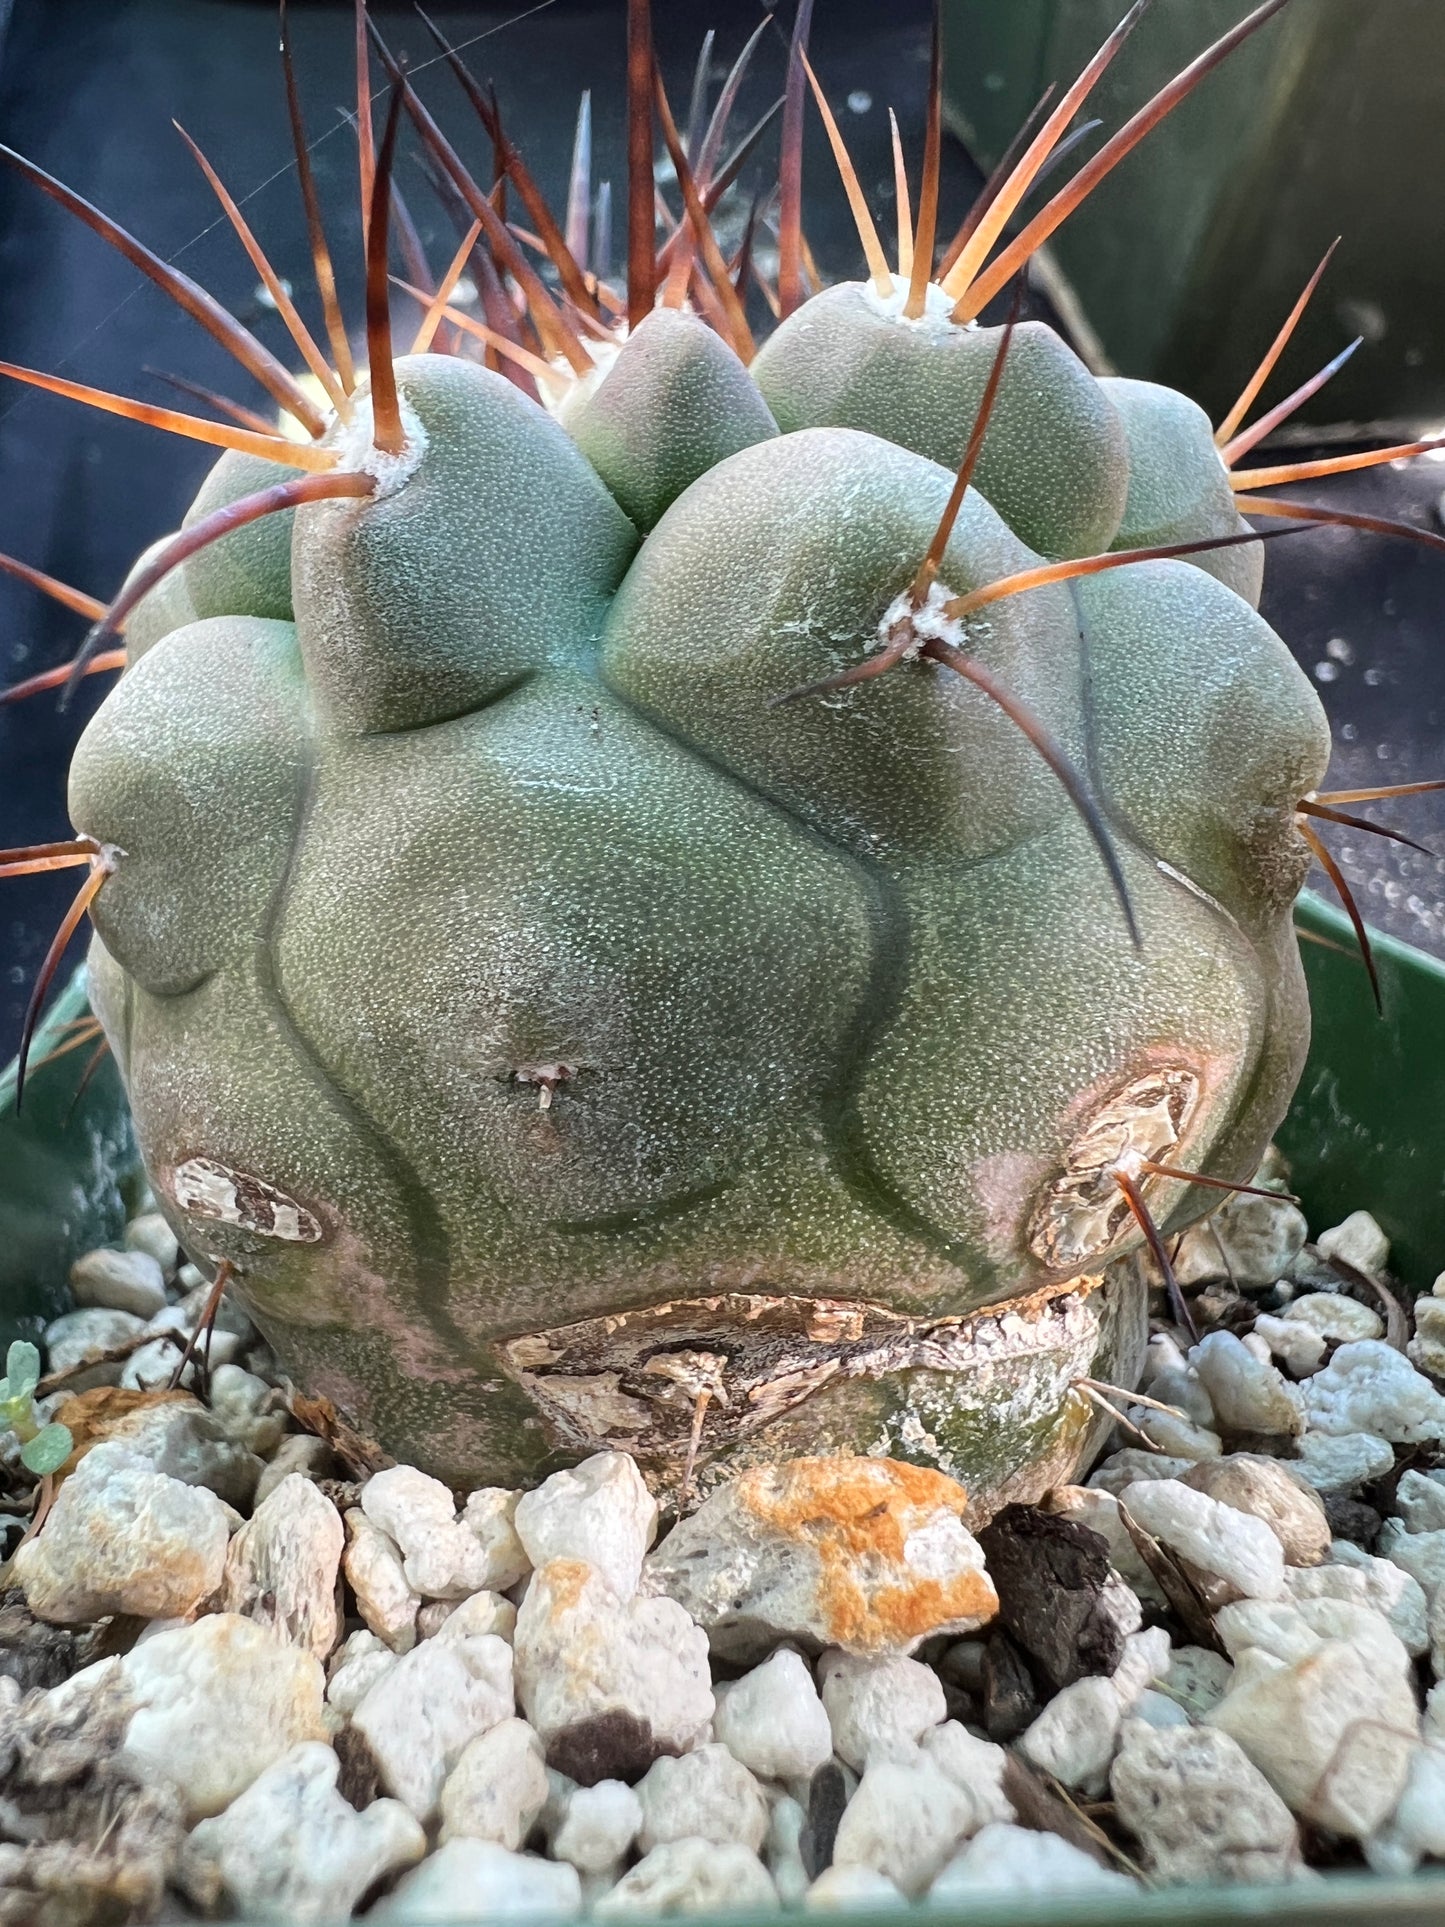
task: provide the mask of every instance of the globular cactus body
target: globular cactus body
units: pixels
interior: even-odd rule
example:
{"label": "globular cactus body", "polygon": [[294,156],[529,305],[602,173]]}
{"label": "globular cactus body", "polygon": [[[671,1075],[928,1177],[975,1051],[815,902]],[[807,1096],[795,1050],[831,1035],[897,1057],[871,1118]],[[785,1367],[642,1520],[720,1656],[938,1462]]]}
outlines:
{"label": "globular cactus body", "polygon": [[[599,1446],[624,1446],[664,1486],[804,1450],[880,1450],[962,1476],[980,1510],[1071,1477],[1096,1430],[1077,1380],[1128,1381],[1142,1353],[1145,1299],[1133,1256],[1253,1173],[1302,1068],[1309,1020],[1292,919],[1330,745],[1313,689],[1257,610],[1263,549],[1239,514],[1320,515],[1258,494],[1295,472],[1234,467],[1274,419],[1235,434],[1289,330],[1218,434],[1186,398],[1141,382],[1100,379],[1042,322],[978,325],[988,252],[1088,90],[1075,86],[931,284],[934,211],[925,208],[894,278],[861,210],[871,280],[816,292],[756,352],[656,84],[697,256],[647,253],[653,178],[633,180],[632,331],[596,312],[585,349],[386,56],[396,86],[368,225],[370,379],[302,445],[233,433],[178,538],[122,592],[129,668],[80,741],[70,791],[78,838],[8,866],[91,863],[92,994],[125,1076],[154,1190],[189,1250],[219,1264],[297,1382],[331,1397],[390,1451],[460,1482],[515,1480]],[[490,244],[554,361],[481,330],[544,380],[549,409],[499,371],[447,352],[390,358],[383,183],[403,103],[465,202]],[[1285,0],[1268,0],[1164,91],[1176,100]],[[1139,115],[1077,177],[1096,179],[1138,139]],[[558,239],[551,254],[575,302],[594,295]],[[1091,85],[1142,9],[1134,7],[1084,76]],[[938,193],[935,103],[923,197]],[[634,74],[634,131],[650,110]],[[1012,248],[1049,228],[1052,202]]]}
{"label": "globular cactus body", "polygon": [[[1158,562],[1001,601],[960,626],[960,643],[1026,701],[1097,783],[1118,837],[1143,943],[1135,949],[1095,848],[1047,767],[980,689],[930,663],[813,702],[769,703],[860,658],[926,550],[954,478],[900,438],[884,382],[875,419],[855,391],[832,424],[782,433],[743,364],[694,317],[662,312],[643,323],[563,427],[497,374],[442,356],[397,364],[409,449],[374,501],[317,503],[220,542],[186,566],[194,619],[152,642],[91,723],[73,767],[76,826],[126,854],[96,905],[96,994],[126,1074],[154,1184],[188,1242],[236,1264],[244,1297],[297,1375],[334,1394],[393,1448],[455,1475],[519,1477],[554,1452],[621,1441],[676,1469],[699,1391],[713,1384],[719,1458],[811,1438],[895,1447],[1002,1478],[1028,1427],[1056,1419],[1059,1386],[1024,1409],[992,1469],[981,1449],[966,1315],[1096,1275],[1131,1239],[1127,1210],[1089,1164],[1090,1133],[1246,1177],[1287,1101],[1307,1030],[1288,912],[1301,872],[1289,811],[1325,763],[1319,707],[1282,645],[1240,598],[1188,562]],[[1008,442],[1008,389],[990,437],[1002,495],[1048,508],[1042,456],[1065,447],[1073,478],[1047,547],[1107,546],[1125,509],[1126,435],[1107,395],[1056,342],[1023,366],[1059,366],[1069,434],[1049,443],[1046,387],[1031,388],[1022,454]],[[970,491],[941,560],[939,582],[962,594],[1038,560],[982,488]],[[1054,1313],[1075,1371],[1137,1335],[1137,1310],[1081,1313],[1078,1293]],[[996,341],[943,324],[936,378],[946,388],[961,349],[991,363]],[[224,456],[209,498],[257,486],[250,458]],[[278,610],[282,539],[289,549],[292,620]],[[1185,1193],[1163,1184],[1155,1208],[1166,1220]]]}

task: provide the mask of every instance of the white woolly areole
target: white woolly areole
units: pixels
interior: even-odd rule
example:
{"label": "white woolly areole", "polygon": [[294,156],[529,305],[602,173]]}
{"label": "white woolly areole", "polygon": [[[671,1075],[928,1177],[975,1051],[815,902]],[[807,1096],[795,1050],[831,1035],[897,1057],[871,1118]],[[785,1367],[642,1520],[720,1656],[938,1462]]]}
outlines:
{"label": "white woolly areole", "polygon": [[404,439],[402,449],[396,454],[390,454],[374,446],[373,413],[369,394],[358,391],[352,398],[354,412],[351,422],[338,425],[332,445],[339,451],[342,470],[365,473],[375,478],[376,486],[372,501],[380,500],[398,492],[411,478],[426,452],[428,437],[422,423],[404,395],[399,396]]}
{"label": "white woolly areole", "polygon": [[585,335],[581,336],[582,345],[594,365],[585,375],[576,375],[564,357],[554,357],[551,364],[557,371],[556,386],[544,384],[540,391],[543,407],[565,425],[571,410],[591,396],[606,378],[626,342],[627,331],[624,325],[615,337],[605,340]]}
{"label": "white woolly areole", "polygon": [[953,323],[951,317],[956,299],[937,283],[929,282],[926,287],[923,314],[917,317],[904,317],[903,310],[908,298],[910,283],[907,279],[894,274],[891,278],[891,291],[886,295],[881,294],[872,279],[863,284],[865,297],[879,314],[908,326],[926,328],[931,332],[937,332],[941,326],[962,331],[975,327],[977,322],[962,324]]}
{"label": "white woolly areole", "polygon": [[894,630],[900,622],[908,622],[914,639],[902,658],[906,661],[915,659],[924,641],[936,641],[961,649],[967,639],[963,619],[946,615],[946,607],[957,592],[937,578],[930,585],[923,604],[915,607],[910,590],[906,590],[897,595],[883,613],[870,649],[876,650],[888,647]]}

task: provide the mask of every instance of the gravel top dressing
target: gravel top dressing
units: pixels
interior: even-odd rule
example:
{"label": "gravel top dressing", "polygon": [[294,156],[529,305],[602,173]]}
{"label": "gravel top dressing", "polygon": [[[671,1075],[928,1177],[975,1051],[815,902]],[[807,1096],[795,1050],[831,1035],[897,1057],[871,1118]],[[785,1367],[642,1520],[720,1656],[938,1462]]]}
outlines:
{"label": "gravel top dressing", "polygon": [[1175,1265],[1199,1339],[1174,1324],[1162,1289],[1141,1392],[1080,1380],[1078,1398],[1118,1413],[1112,1449],[1085,1484],[979,1522],[949,1477],[882,1457],[800,1459],[751,1470],[676,1519],[664,1519],[629,1456],[602,1453],[530,1490],[458,1493],[381,1455],[328,1406],[285,1386],[246,1319],[223,1301],[206,1340],[209,1287],[153,1212],[74,1267],[76,1309],[51,1325],[33,1404],[16,1430],[34,1466],[69,1432],[70,1456],[38,1485],[6,1435],[6,1582],[0,1612],[0,1921],[89,1924],[223,1915],[306,1923],[366,1915],[411,1920],[836,1908],[1019,1895],[1121,1895],[1142,1885],[1300,1881],[1317,1869],[1410,1873],[1445,1845],[1445,1294],[1405,1304],[1388,1284],[1388,1243],[1363,1211],[1310,1242],[1273,1157],[1258,1180],[1280,1195],[1236,1197],[1181,1239]]}

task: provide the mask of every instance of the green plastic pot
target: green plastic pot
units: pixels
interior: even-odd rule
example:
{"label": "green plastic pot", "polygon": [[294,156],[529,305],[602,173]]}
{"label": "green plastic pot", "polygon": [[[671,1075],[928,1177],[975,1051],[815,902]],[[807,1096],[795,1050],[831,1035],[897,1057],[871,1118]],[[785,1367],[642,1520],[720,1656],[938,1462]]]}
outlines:
{"label": "green plastic pot", "polygon": [[118,1238],[144,1182],[119,1074],[109,1054],[92,1066],[93,1043],[88,1040],[53,1056],[74,1037],[72,1026],[89,1013],[82,967],[53,1002],[33,1040],[22,1106],[17,1109],[15,1064],[0,1074],[0,1352],[15,1338],[35,1339],[46,1324],[70,1308],[69,1266],[80,1253]]}
{"label": "green plastic pot", "polygon": [[1311,1226],[1323,1229],[1354,1209],[1369,1209],[1392,1240],[1391,1268],[1405,1285],[1426,1293],[1445,1267],[1445,964],[1403,942],[1372,932],[1384,1010],[1377,1014],[1357,945],[1345,915],[1306,892],[1296,912],[1312,1005],[1314,1033],[1311,1051],[1293,1107],[1278,1137]]}
{"label": "green plastic pot", "polygon": [[[841,1918],[851,1927],[906,1927],[915,1920],[923,1927],[1241,1927],[1252,1921],[1298,1927],[1433,1927],[1445,1920],[1445,1873],[1389,1880],[1358,1876],[1336,1876],[1309,1880],[1289,1887],[1171,1888],[1152,1893],[1063,1896],[971,1896],[965,1905],[848,1910]],[[764,1927],[771,1921],[799,1921],[806,1916],[751,1913],[698,1918],[695,1927],[737,1922],[739,1927]]]}

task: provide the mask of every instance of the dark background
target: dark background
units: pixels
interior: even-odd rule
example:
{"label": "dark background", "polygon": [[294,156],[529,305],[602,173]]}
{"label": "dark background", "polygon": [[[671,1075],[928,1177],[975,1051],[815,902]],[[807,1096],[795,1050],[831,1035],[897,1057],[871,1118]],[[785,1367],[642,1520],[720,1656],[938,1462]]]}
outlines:
{"label": "dark background", "polygon": [[[256,277],[169,121],[179,119],[217,167],[320,335],[280,79],[275,7],[258,0],[0,0],[0,138],[62,178],[208,287],[290,364],[296,359],[278,319],[257,301]],[[1264,609],[1316,681],[1336,729],[1336,782],[1353,786],[1445,774],[1440,725],[1445,703],[1445,553],[1328,530],[1275,546]],[[0,548],[102,598],[113,593],[140,548],[175,526],[214,456],[207,449],[0,382]],[[222,350],[109,249],[9,170],[0,170],[0,357],[158,402],[185,407],[148,369],[161,369],[265,406]],[[508,127],[560,215],[579,91],[593,89],[594,178],[612,177],[619,237],[624,227],[622,0],[518,0],[514,6],[437,6],[435,17],[481,79],[495,78]],[[816,0],[812,53],[886,234],[891,226],[891,164],[886,108],[898,111],[916,180],[927,76],[928,0]],[[317,176],[348,314],[359,322],[361,246],[354,137],[341,116],[352,90],[350,5],[292,3],[292,31]],[[66,714],[47,696],[0,712],[0,842],[19,845],[66,833],[64,772],[70,748],[104,690],[98,677]],[[1340,831],[1333,845],[1371,921],[1445,955],[1445,862]],[[68,873],[5,883],[0,898],[0,1058],[12,1048],[30,982],[76,880]],[[714,87],[763,12],[755,0],[654,0],[656,43],[680,120],[702,31],[715,27]],[[85,624],[36,593],[0,578],[0,684],[68,658]],[[372,12],[454,142],[487,180],[487,143],[411,11],[375,4]],[[805,166],[806,230],[826,276],[855,275],[859,252],[817,117],[810,111]],[[1412,467],[1329,484],[1313,497],[1435,527],[1445,469],[1428,457]],[[410,159],[397,176],[438,274],[455,246],[455,231]],[[736,124],[748,125],[781,91],[787,6],[754,62]],[[979,183],[966,153],[946,140],[941,233],[951,232]],[[1390,805],[1387,818],[1445,849],[1445,805]],[[1284,363],[1271,397],[1311,371]],[[1261,351],[1280,317],[1259,320]]]}

